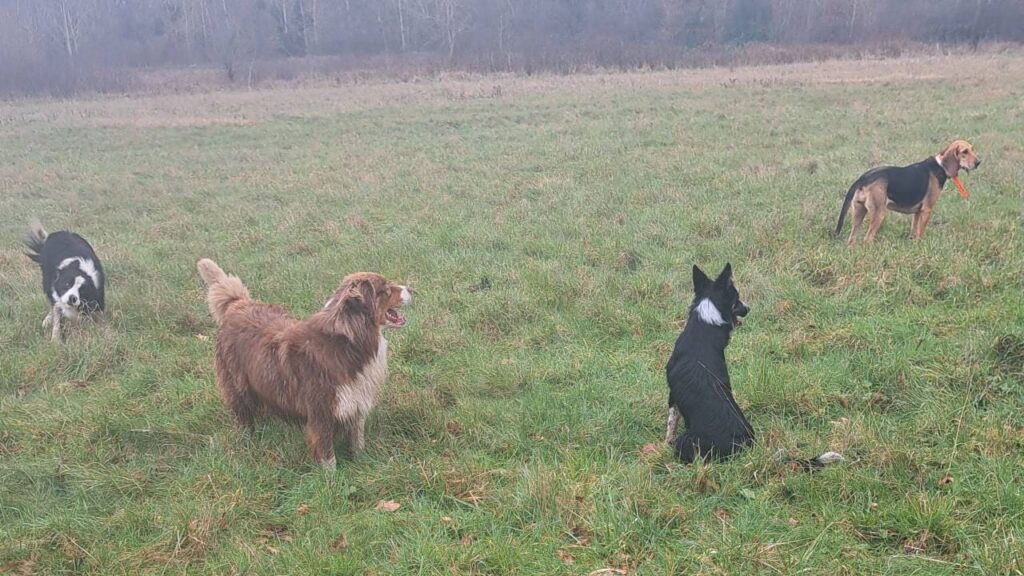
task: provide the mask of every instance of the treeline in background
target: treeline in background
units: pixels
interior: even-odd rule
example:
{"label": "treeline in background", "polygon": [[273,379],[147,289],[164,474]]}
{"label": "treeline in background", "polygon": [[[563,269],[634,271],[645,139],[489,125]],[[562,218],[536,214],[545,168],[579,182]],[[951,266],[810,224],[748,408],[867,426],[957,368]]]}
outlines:
{"label": "treeline in background", "polygon": [[133,89],[147,70],[201,70],[225,83],[253,84],[266,77],[277,79],[357,70],[418,75],[453,68],[478,71],[567,72],[591,68],[675,67],[734,63],[741,54],[749,60],[815,59],[860,50],[898,51],[909,45],[961,44],[975,47],[981,42],[1024,42],[1024,0],[0,0],[0,94],[68,94],[83,90],[114,91]]}

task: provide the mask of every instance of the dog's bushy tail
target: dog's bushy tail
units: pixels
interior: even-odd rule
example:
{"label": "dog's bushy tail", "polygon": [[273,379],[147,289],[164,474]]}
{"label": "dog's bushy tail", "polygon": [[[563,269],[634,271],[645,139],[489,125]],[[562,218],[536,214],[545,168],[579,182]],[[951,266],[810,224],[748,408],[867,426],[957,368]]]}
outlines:
{"label": "dog's bushy tail", "polygon": [[33,252],[25,252],[26,256],[36,262],[40,262],[40,255],[48,235],[38,219],[34,218],[30,223],[28,232],[23,242],[26,247]]}
{"label": "dog's bushy tail", "polygon": [[238,277],[228,275],[212,260],[204,258],[197,261],[197,269],[201,277],[208,287],[207,301],[210,312],[216,322],[220,324],[231,305],[241,300],[250,300],[249,291]]}

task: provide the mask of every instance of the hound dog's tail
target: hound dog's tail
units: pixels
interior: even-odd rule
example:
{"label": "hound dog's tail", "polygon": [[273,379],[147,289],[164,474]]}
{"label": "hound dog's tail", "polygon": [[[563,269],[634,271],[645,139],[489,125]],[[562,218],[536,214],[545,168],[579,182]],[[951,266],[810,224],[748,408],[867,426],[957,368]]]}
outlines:
{"label": "hound dog's tail", "polygon": [[204,258],[198,261],[197,266],[199,274],[208,287],[207,301],[210,312],[217,323],[221,323],[229,308],[237,302],[251,299],[249,291],[239,278],[235,276],[229,276],[212,260]]}
{"label": "hound dog's tail", "polygon": [[842,230],[845,218],[856,191],[862,184],[862,179],[858,179],[849,189],[847,193],[839,216],[837,225],[833,235],[838,237]]}
{"label": "hound dog's tail", "polygon": [[39,264],[41,255],[48,234],[42,226],[37,218],[32,220],[29,226],[29,230],[23,242],[26,247],[33,252],[24,253],[31,259]]}

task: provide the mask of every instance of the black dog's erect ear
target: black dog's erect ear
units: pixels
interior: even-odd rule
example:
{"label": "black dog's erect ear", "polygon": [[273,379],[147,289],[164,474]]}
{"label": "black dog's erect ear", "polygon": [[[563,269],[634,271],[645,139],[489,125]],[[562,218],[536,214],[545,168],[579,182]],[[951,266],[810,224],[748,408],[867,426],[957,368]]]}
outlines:
{"label": "black dog's erect ear", "polygon": [[695,264],[693,267],[693,281],[695,294],[701,294],[711,283],[711,281],[701,269]]}
{"label": "black dog's erect ear", "polygon": [[727,263],[715,281],[715,286],[722,288],[728,287],[731,282],[732,278],[732,272],[731,263]]}

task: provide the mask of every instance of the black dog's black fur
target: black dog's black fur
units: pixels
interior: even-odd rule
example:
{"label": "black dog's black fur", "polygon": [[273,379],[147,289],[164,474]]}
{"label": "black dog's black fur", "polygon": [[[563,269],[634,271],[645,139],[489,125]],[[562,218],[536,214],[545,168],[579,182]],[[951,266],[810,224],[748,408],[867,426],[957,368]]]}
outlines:
{"label": "black dog's black fur", "polygon": [[[690,308],[687,324],[678,339],[666,369],[669,392],[669,408],[678,410],[685,422],[685,430],[676,437],[674,444],[676,456],[688,463],[698,457],[710,457],[721,460],[754,442],[754,432],[733,397],[724,353],[734,327],[738,325],[738,318],[745,316],[750,310],[741,300],[732,280],[731,265],[727,264],[721,274],[713,282],[695,265],[692,270],[695,296]],[[698,308],[704,299],[708,300],[720,314],[721,324],[711,324]]]}
{"label": "black dog's black fur", "polygon": [[891,166],[883,166],[872,169],[862,175],[851,185],[846,195],[834,234],[837,236],[841,233],[846,215],[857,190],[881,178],[887,181],[887,197],[896,207],[907,208],[915,206],[923,201],[929,192],[929,174],[935,174],[939,188],[943,187],[948,177],[944,168],[937,162],[934,156],[917,163],[903,167]]}
{"label": "black dog's black fur", "polygon": [[[698,458],[722,460],[752,444],[755,438],[753,429],[733,397],[724,353],[733,329],[740,324],[739,318],[746,316],[750,309],[741,299],[733,282],[731,264],[727,265],[713,282],[695,265],[693,269],[694,298],[690,307],[687,324],[678,339],[666,369],[669,392],[669,434],[674,432],[676,414],[681,414],[686,427],[673,441],[675,454],[683,461],[690,462]],[[827,452],[811,459],[785,461],[794,469],[813,471],[826,465],[843,459],[842,454]]]}
{"label": "black dog's black fur", "polygon": [[[90,244],[78,234],[62,231],[47,234],[38,223],[34,221],[24,243],[32,251],[25,254],[39,264],[42,274],[42,283],[43,291],[52,307],[59,301],[60,297],[75,285],[78,278],[82,278],[77,295],[73,302],[66,303],[69,309],[65,315],[73,311],[85,313],[103,312],[105,308],[105,279],[101,262]],[[61,268],[61,263],[71,260]],[[92,267],[88,269],[90,262]]]}

